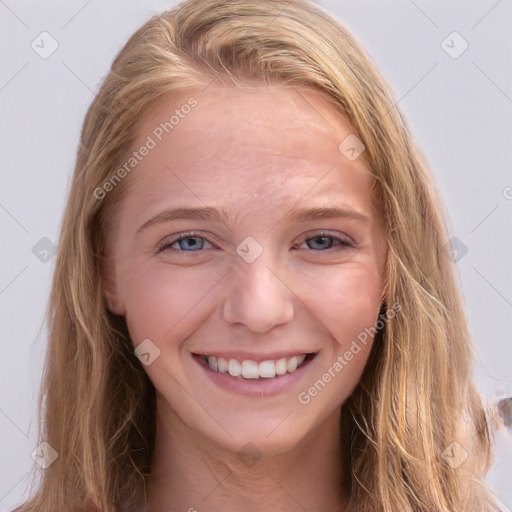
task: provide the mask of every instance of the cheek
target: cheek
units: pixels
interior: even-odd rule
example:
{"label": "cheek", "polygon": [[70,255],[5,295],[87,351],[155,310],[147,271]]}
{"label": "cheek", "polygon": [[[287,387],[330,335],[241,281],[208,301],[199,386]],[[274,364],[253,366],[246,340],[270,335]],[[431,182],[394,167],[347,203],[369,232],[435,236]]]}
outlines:
{"label": "cheek", "polygon": [[167,264],[154,264],[149,267],[141,266],[124,273],[123,295],[125,299],[127,325],[134,344],[146,338],[157,341],[176,336],[178,332],[183,337],[183,329],[186,324],[186,319],[197,315],[208,303],[208,296],[213,290],[220,278],[216,272],[200,271],[196,268],[192,267],[175,271]]}
{"label": "cheek", "polygon": [[[308,281],[307,302],[308,309],[312,311],[324,330],[333,338],[332,344],[318,364],[316,373],[299,394],[297,399],[306,415],[310,411],[309,407],[317,407],[326,417],[345,402],[359,382],[372,346],[372,330],[378,318],[381,304],[381,280],[378,272],[372,271],[372,265],[354,264],[342,266],[334,272],[332,268],[325,270],[325,275],[320,279]],[[308,285],[314,282],[323,284],[314,286]]]}
{"label": "cheek", "polygon": [[381,304],[381,280],[379,274],[370,267],[361,264],[344,266],[335,272],[330,269],[326,274],[324,280],[318,275],[314,285],[309,286],[306,292],[308,306],[338,343],[343,346],[349,345],[366,328],[373,326],[377,320]]}

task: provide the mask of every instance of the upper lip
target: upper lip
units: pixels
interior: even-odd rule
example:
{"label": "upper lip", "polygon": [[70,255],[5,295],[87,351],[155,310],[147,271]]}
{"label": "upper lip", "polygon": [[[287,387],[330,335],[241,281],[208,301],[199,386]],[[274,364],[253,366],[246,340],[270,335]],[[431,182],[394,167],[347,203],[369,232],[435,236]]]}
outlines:
{"label": "upper lip", "polygon": [[215,356],[216,357],[221,357],[227,360],[232,359],[236,359],[240,361],[247,360],[261,361],[272,360],[278,360],[282,358],[288,358],[304,354],[313,354],[317,353],[310,350],[302,350],[292,351],[290,350],[265,354],[260,354],[245,352],[224,351],[220,350],[218,351],[208,350],[210,351],[197,352],[193,352],[193,355],[205,357]]}

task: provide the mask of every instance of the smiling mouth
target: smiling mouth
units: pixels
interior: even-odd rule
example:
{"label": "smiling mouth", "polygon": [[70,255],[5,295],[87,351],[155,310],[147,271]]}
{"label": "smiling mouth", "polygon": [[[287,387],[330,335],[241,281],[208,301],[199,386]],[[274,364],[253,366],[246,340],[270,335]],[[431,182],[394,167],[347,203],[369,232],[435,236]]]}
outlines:
{"label": "smiling mouth", "polygon": [[288,373],[293,373],[299,368],[315,357],[317,353],[309,353],[307,354],[300,354],[289,357],[284,357],[274,360],[257,361],[248,359],[239,360],[235,358],[228,359],[223,357],[197,355],[211,370],[221,373],[226,373],[233,377],[240,377],[244,379],[270,379],[285,375]]}

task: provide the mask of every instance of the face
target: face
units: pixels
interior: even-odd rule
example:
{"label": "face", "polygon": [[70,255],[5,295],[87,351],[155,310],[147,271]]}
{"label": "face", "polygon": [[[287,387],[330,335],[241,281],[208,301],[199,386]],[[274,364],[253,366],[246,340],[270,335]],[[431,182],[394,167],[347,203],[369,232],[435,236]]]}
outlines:
{"label": "face", "polygon": [[144,368],[157,390],[158,412],[172,431],[236,452],[250,440],[263,454],[284,453],[306,442],[329,420],[339,414],[339,408],[357,385],[371,348],[371,337],[361,344],[361,333],[375,324],[381,306],[385,249],[379,229],[379,217],[372,203],[371,180],[363,155],[354,160],[354,152],[342,153],[338,145],[354,131],[322,96],[310,90],[281,87],[208,87],[205,91],[158,100],[140,123],[133,149],[140,157],[126,178],[126,194],[117,210],[107,244],[108,275],[107,298],[112,307],[125,316],[134,347],[140,347]]}

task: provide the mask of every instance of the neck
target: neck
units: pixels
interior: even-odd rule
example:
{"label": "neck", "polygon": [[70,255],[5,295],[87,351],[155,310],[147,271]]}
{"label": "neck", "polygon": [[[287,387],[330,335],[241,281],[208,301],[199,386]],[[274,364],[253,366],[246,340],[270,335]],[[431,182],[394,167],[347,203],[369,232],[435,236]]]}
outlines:
{"label": "neck", "polygon": [[339,412],[328,419],[308,442],[288,453],[262,457],[256,451],[254,456],[244,457],[192,434],[176,415],[159,402],[158,407],[155,449],[152,464],[152,474],[148,482],[146,512],[184,512],[242,510],[246,512],[261,512],[271,510],[320,510],[328,512],[339,512],[344,510],[348,501],[348,492],[344,487],[343,452],[340,440]]}

